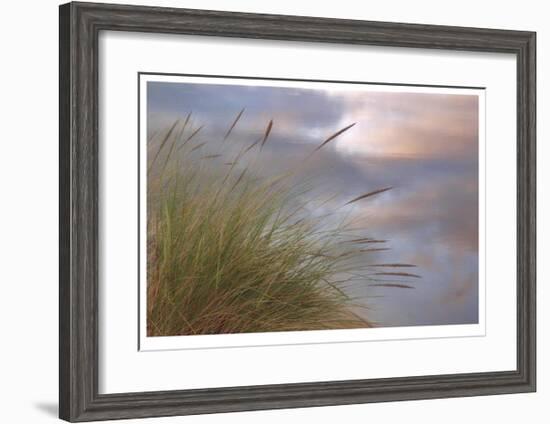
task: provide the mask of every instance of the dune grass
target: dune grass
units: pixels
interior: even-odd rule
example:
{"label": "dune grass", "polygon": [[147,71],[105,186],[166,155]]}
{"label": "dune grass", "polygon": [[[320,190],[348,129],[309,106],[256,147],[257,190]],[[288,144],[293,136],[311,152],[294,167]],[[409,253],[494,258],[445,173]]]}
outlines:
{"label": "dune grass", "polygon": [[[410,273],[383,271],[388,267],[410,266],[405,264],[367,264],[364,259],[369,253],[385,249],[371,243],[383,242],[365,237],[359,238],[342,222],[330,229],[323,225],[323,217],[312,217],[303,213],[303,201],[297,193],[311,189],[295,182],[294,171],[270,178],[257,176],[247,156],[259,153],[268,140],[274,124],[271,120],[260,138],[230,158],[224,146],[244,111],[240,111],[222,140],[197,141],[201,127],[191,129],[190,115],[151,137],[148,151],[147,238],[147,331],[149,336],[160,336],[357,328],[371,327],[373,323],[354,312],[354,302],[343,289],[348,284],[368,284],[392,287],[413,287],[402,283],[380,281],[382,276],[416,277]],[[354,125],[350,125],[322,141],[313,152],[319,149]],[[359,201],[389,189],[385,188],[374,192],[362,194],[347,203]]]}

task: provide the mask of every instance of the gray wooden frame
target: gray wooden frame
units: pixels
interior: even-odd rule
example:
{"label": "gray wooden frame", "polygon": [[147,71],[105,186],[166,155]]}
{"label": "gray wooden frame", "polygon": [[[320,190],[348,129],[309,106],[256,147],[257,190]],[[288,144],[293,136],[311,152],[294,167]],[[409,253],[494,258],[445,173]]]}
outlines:
{"label": "gray wooden frame", "polygon": [[[83,421],[346,404],[401,400],[527,392],[535,391],[535,174],[535,85],[535,33],[531,32],[287,16],[85,3],[71,3],[60,6],[60,70],[59,173],[60,280],[59,291],[59,417],[69,421]],[[513,371],[447,375],[203,389],[113,394],[98,394],[98,123],[98,32],[108,30],[303,41],[511,53],[517,58],[517,305],[517,370]]]}

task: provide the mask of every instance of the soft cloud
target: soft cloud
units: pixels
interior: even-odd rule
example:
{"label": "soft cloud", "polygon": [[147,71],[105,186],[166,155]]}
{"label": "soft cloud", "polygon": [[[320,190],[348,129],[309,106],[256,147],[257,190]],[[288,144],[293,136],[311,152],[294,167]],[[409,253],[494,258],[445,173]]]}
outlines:
{"label": "soft cloud", "polygon": [[348,154],[356,154],[424,158],[467,158],[477,146],[478,134],[478,97],[473,95],[406,93],[385,92],[350,93],[346,92],[335,96],[346,105],[345,121],[357,122],[357,130],[338,141],[337,147]]}

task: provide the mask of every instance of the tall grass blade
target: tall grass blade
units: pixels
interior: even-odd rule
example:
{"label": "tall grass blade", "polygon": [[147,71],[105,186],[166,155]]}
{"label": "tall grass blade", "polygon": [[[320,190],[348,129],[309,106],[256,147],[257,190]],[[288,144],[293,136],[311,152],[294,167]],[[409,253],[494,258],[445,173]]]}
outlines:
{"label": "tall grass blade", "polygon": [[391,248],[369,248],[365,249],[361,249],[360,252],[375,252],[391,250]]}
{"label": "tall grass blade", "polygon": [[261,148],[262,150],[267,140],[272,129],[273,124],[273,120],[270,120],[265,131],[263,138],[261,142]]}
{"label": "tall grass blade", "polygon": [[245,109],[244,107],[238,114],[230,127],[224,136],[223,141],[224,141],[228,138],[232,131],[235,127],[237,123],[241,117]]}
{"label": "tall grass blade", "polygon": [[170,128],[166,136],[162,141],[161,144],[148,168],[149,173],[161,152],[167,142],[170,138],[175,128],[179,121],[180,120],[176,120]]}
{"label": "tall grass blade", "polygon": [[376,283],[374,284],[369,284],[370,287],[382,287],[399,288],[414,289],[415,287],[409,285],[397,283]]}
{"label": "tall grass blade", "polygon": [[331,141],[335,139],[343,133],[347,131],[351,128],[357,124],[353,123],[343,128],[330,136],[321,143],[314,151],[318,151]]}
{"label": "tall grass blade", "polygon": [[248,169],[249,168],[245,168],[241,173],[234,184],[233,185],[230,190],[230,192],[234,190],[242,180],[244,176]]}
{"label": "tall grass blade", "polygon": [[244,150],[244,153],[247,153],[249,151],[259,143],[262,141],[262,138],[259,138]]}
{"label": "tall grass blade", "polygon": [[163,174],[170,159],[173,152],[175,146],[178,141],[184,133],[191,116],[191,112],[189,112],[180,131],[179,132],[178,136],[174,137],[169,150],[166,156],[166,157],[161,173]]}
{"label": "tall grass blade", "polygon": [[423,278],[419,275],[410,273],[402,272],[376,272],[378,273],[374,273],[374,275],[387,276],[399,276],[417,278]]}
{"label": "tall grass blade", "polygon": [[[178,148],[177,150],[179,150],[183,147],[199,133],[203,127],[204,126],[200,126],[186,139],[184,141]],[[206,143],[202,143],[203,146]]]}
{"label": "tall grass blade", "polygon": [[205,145],[206,143],[207,142],[204,142],[200,143],[193,147],[190,151],[191,152],[193,152],[199,149]]}
{"label": "tall grass blade", "polygon": [[381,189],[370,192],[367,193],[357,197],[347,202],[345,205],[348,205],[372,196],[391,190],[394,187],[387,187],[382,189]]}

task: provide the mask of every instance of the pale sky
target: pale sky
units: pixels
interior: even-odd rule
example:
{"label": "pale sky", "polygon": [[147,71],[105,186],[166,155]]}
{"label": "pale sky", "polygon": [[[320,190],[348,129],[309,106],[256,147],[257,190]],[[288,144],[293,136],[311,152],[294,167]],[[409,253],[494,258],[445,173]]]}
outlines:
{"label": "pale sky", "polygon": [[[273,128],[263,153],[262,173],[276,173],[299,162],[329,135],[350,124],[356,125],[320,151],[304,171],[317,177],[324,194],[336,194],[341,201],[382,187],[393,186],[391,190],[354,207],[351,213],[368,228],[368,235],[389,240],[388,245],[392,249],[379,258],[393,262],[414,263],[422,279],[414,282],[415,289],[376,289],[375,295],[382,297],[369,301],[375,319],[385,325],[429,325],[475,323],[478,318],[478,97],[474,95],[338,90],[337,86],[309,88],[242,86],[236,80],[234,85],[148,82],[148,121],[151,127],[191,113],[194,127],[203,126],[200,135],[204,140],[221,139],[241,109],[246,109],[231,136],[233,145],[250,142],[262,134],[269,120],[273,120]],[[353,294],[362,294],[359,286]]]}

